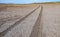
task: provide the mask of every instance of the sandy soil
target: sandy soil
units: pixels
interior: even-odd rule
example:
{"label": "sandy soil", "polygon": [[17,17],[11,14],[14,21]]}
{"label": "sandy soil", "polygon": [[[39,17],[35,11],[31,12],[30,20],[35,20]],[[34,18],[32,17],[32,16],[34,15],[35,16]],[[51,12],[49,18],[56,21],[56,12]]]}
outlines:
{"label": "sandy soil", "polygon": [[[60,37],[60,4],[50,4],[46,5],[43,5],[43,9],[41,17],[41,21],[40,25],[43,27],[40,29],[42,33],[41,32],[42,35],[41,36],[44,37]],[[37,37],[40,37],[40,35],[39,33],[39,36]]]}
{"label": "sandy soil", "polygon": [[[12,6],[5,7],[1,10],[0,11],[0,37],[3,37],[1,36],[6,37],[60,37],[60,4],[40,4],[36,5],[28,5],[14,6],[16,7]],[[2,32],[11,26],[11,24],[14,25],[12,24],[21,18],[25,17],[27,14],[28,18],[27,16],[26,19],[25,19],[15,27],[11,30],[5,35],[1,35],[4,33],[1,34],[1,32]],[[37,11],[29,16],[28,15],[30,13],[32,12],[30,11],[34,12],[33,10],[39,6],[39,5],[43,7],[42,11],[41,9],[38,8],[38,10],[34,10]],[[39,14],[40,10],[41,10],[41,14],[40,15]],[[0,10],[2,8],[1,6]],[[38,15],[40,16],[39,18]],[[36,16],[36,17],[35,18],[35,16]],[[33,25],[33,23],[34,23],[34,24]],[[14,33],[13,34],[13,32],[14,32]],[[16,34],[17,34],[17,35],[16,36]]]}
{"label": "sandy soil", "polygon": [[15,27],[4,36],[5,37],[13,37],[11,36],[16,37],[29,37],[33,28],[33,26],[34,26],[37,19],[40,13],[40,11],[41,7],[40,7],[36,10],[35,10],[32,14],[27,17],[26,16],[26,20],[25,18],[21,23],[18,23],[16,27]]}
{"label": "sandy soil", "polygon": [[[29,7],[28,6],[26,8],[20,7],[17,6],[17,7],[13,7],[13,6],[11,6],[9,7],[9,6],[5,10],[0,11],[0,33],[2,32],[11,26],[10,26],[13,25],[15,22],[19,21],[21,19],[24,17],[25,18],[25,16],[26,16],[31,13],[34,10],[38,7],[38,5],[35,5],[34,7],[31,6]],[[25,7],[25,6],[24,6]],[[1,35],[1,34],[0,35]]]}

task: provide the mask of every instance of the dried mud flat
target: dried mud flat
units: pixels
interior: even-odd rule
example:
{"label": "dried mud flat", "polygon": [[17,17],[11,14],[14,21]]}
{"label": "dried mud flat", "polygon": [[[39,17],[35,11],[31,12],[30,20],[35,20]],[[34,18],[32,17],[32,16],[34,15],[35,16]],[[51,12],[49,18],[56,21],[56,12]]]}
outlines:
{"label": "dried mud flat", "polygon": [[[31,12],[34,12],[37,8],[39,5],[32,5],[34,6],[29,5],[31,6],[27,5],[28,6],[25,5],[23,6],[5,6],[4,10],[3,8],[2,10],[3,7],[0,8],[1,9],[2,9],[0,12],[0,37],[4,36],[5,37],[4,35],[8,32],[9,34],[8,30],[9,32],[11,28],[12,28],[23,20],[28,16],[31,14],[33,13]],[[9,36],[12,37],[12,36],[13,35]],[[19,26],[19,25],[18,24],[18,26]],[[20,26],[20,28],[21,28],[21,27]],[[19,29],[19,28],[18,27],[18,29]],[[7,36],[6,35],[6,37],[7,37]]]}
{"label": "dried mud flat", "polygon": [[8,6],[2,7],[4,6],[0,7],[0,37],[60,37],[60,4],[39,4],[37,5],[28,5],[14,6]]}
{"label": "dried mud flat", "polygon": [[[9,6],[11,7],[7,6],[3,7],[5,6],[1,7],[0,10],[1,8],[0,15],[0,25],[4,23],[5,22],[6,22],[10,20],[12,21],[22,17],[28,14],[29,12],[30,14],[30,11],[34,10],[35,7],[30,7],[26,6],[28,7],[24,6],[22,6],[18,7],[20,6],[15,7],[11,6],[13,7]],[[24,9],[24,7],[25,7],[25,8]]]}

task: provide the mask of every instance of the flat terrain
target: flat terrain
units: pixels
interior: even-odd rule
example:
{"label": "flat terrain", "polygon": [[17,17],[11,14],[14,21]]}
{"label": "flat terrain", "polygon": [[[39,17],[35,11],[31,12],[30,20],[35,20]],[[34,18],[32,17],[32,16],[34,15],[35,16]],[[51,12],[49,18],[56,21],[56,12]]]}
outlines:
{"label": "flat terrain", "polygon": [[60,37],[60,4],[31,4],[29,5],[0,5],[0,37]]}
{"label": "flat terrain", "polygon": [[43,5],[43,11],[41,17],[41,21],[40,25],[42,25],[42,37],[60,37],[60,4],[55,4],[57,5],[53,4],[49,4],[51,5]]}
{"label": "flat terrain", "polygon": [[[9,32],[11,30],[11,28],[14,28],[15,27],[15,25],[18,25],[20,28],[17,28],[20,29],[19,32],[21,29],[20,29],[21,27],[19,26],[19,24],[21,25],[22,27],[25,27],[20,24],[20,22],[22,22],[25,18],[27,18],[30,14],[32,14],[29,19],[28,19],[33,20],[32,22],[38,18],[35,18],[35,16],[33,16],[34,17],[34,20],[33,19],[32,16],[34,14],[36,15],[36,17],[38,17],[38,15],[40,13],[40,9],[38,9],[39,8],[39,5],[34,5],[32,6],[32,5],[27,5],[28,6],[24,5],[24,6],[5,6],[6,8],[4,8],[4,10],[3,9],[0,11],[0,35],[2,37],[3,36],[6,37],[4,36],[8,32],[9,35],[11,34]],[[39,12],[37,13],[37,10],[36,13],[33,13],[37,8]],[[12,35],[10,37],[15,36],[11,33]],[[19,34],[23,35],[22,33]],[[28,25],[29,23],[26,26],[28,25],[28,26],[30,26]],[[27,37],[26,35],[24,35],[25,36]],[[31,17],[32,19],[30,19]],[[6,36],[7,37],[8,35]],[[18,36],[18,35],[15,35]],[[26,21],[28,21],[26,20]],[[32,14],[33,13],[33,14]],[[37,14],[37,15],[36,14]],[[19,24],[18,24],[19,23]],[[31,24],[30,24],[31,25]],[[33,24],[32,25],[33,25]],[[23,29],[22,29],[23,30]],[[27,30],[27,29],[26,29]],[[32,29],[31,29],[32,30]],[[12,32],[13,32],[13,31]],[[16,31],[15,31],[16,32]],[[31,32],[31,31],[30,31]]]}

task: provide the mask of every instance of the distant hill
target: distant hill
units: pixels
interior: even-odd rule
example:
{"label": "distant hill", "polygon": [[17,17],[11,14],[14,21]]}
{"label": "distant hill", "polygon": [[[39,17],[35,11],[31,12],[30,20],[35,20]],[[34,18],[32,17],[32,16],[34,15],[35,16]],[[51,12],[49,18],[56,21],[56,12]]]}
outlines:
{"label": "distant hill", "polygon": [[[60,4],[60,0],[59,2],[49,2],[37,3],[29,3],[32,4]],[[15,3],[0,3],[0,5],[10,4],[13,5]],[[18,5],[19,5],[19,4],[18,3]]]}
{"label": "distant hill", "polygon": [[1,4],[15,4],[13,3],[0,3]]}
{"label": "distant hill", "polygon": [[57,3],[60,4],[60,0],[59,2],[49,2],[37,3],[32,3],[35,4],[53,4]]}

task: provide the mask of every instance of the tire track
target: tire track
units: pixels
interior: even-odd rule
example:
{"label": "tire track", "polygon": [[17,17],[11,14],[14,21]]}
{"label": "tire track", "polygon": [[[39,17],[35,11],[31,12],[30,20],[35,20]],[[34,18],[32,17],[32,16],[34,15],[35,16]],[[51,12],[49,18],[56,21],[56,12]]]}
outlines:
{"label": "tire track", "polygon": [[[40,25],[42,12],[43,10],[43,6],[41,6],[40,14],[39,15],[34,27],[33,27],[30,37],[42,37],[42,31],[41,33],[42,27],[42,25]],[[39,34],[40,34],[40,35],[39,36]]]}
{"label": "tire track", "polygon": [[[1,26],[5,24],[7,22],[12,20],[13,21],[19,18],[16,16],[12,16],[14,17],[9,17],[0,19],[0,29],[1,27]],[[21,17],[21,16],[20,15],[20,17]]]}
{"label": "tire track", "polygon": [[0,33],[0,37],[3,37],[6,33],[7,35],[8,30],[9,31],[18,24],[20,23],[31,14],[41,6],[39,6],[30,13],[24,17],[22,18],[11,26],[2,32]]}

